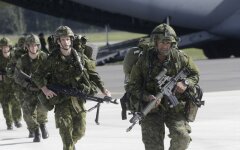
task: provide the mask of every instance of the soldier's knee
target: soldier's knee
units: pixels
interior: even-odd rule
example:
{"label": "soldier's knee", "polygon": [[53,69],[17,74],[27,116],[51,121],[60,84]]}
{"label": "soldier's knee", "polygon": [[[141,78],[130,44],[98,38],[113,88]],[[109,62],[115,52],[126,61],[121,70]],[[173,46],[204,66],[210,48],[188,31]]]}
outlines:
{"label": "soldier's knee", "polygon": [[79,138],[80,140],[85,134],[85,130],[81,132],[80,131]]}
{"label": "soldier's knee", "polygon": [[182,131],[184,132],[177,132],[174,134],[170,134],[169,136],[171,139],[171,143],[170,150],[183,150],[187,149],[190,142],[191,142],[191,138],[188,132],[186,131]]}

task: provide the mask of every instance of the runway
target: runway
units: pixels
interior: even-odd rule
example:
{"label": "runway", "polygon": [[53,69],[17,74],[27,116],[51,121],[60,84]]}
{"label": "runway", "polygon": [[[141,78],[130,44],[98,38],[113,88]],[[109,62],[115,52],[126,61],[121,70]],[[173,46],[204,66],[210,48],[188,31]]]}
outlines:
{"label": "runway", "polygon": [[[240,102],[240,68],[239,70],[240,59],[236,59],[203,60],[195,61],[201,71],[200,76],[200,84],[204,90],[204,95],[203,99],[206,101],[206,105],[199,110],[197,118],[195,122],[191,123],[192,131],[191,136],[193,140],[190,144],[189,150],[240,150],[239,140],[240,142],[240,108],[239,110]],[[77,150],[136,150],[144,150],[144,146],[141,141],[141,135],[140,126],[136,125],[131,132],[126,132],[127,127],[131,124],[127,120],[123,121],[121,119],[121,110],[120,105],[102,104],[100,112],[100,125],[96,125],[94,121],[95,117],[95,110],[87,114],[87,128],[86,135],[76,145]],[[25,123],[21,129],[16,128],[12,131],[7,131],[4,118],[1,112],[0,115],[0,150],[46,150],[51,149],[58,150],[62,150],[62,142],[57,129],[55,128],[54,115],[52,110],[49,114],[49,123],[47,124],[50,135],[49,138],[39,143],[32,143],[32,139],[27,138],[28,134]],[[123,83],[124,76],[121,65],[107,65],[96,68],[104,81],[107,88],[111,91],[114,98],[120,98],[124,92]],[[169,144],[168,131],[165,138],[165,149],[168,149]],[[86,106],[88,108],[95,104],[89,101]]]}

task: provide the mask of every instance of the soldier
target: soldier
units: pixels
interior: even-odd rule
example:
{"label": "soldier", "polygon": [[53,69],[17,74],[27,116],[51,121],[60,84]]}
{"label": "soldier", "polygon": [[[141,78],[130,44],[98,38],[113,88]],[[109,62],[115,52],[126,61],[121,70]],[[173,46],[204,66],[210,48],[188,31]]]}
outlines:
{"label": "soldier", "polygon": [[[33,74],[32,79],[36,84],[43,92],[45,97],[50,101],[55,104],[55,116],[56,126],[59,130],[63,143],[63,150],[71,150],[75,149],[75,145],[82,137],[85,133],[86,123],[86,114],[84,106],[84,101],[79,98],[71,96],[63,95],[58,95],[52,91],[47,88],[47,84],[55,84],[77,89],[82,91],[88,94],[92,94],[96,93],[96,83],[104,95],[111,96],[111,94],[108,90],[104,88],[103,84],[98,74],[91,65],[88,58],[84,55],[82,55],[72,48],[72,44],[74,36],[74,34],[70,28],[66,26],[59,26],[55,32],[55,38],[60,48],[53,51],[49,56],[46,62]],[[46,82],[46,77],[48,77],[48,82]],[[80,66],[83,66],[82,71]]]}
{"label": "soldier", "polygon": [[59,46],[54,39],[54,35],[50,35],[47,39],[49,52],[50,53],[56,49],[59,49]]}
{"label": "soldier", "polygon": [[76,35],[73,43],[73,48],[74,48],[79,52],[86,55],[89,59],[93,59],[92,56],[93,51],[92,47],[91,47],[87,45],[86,46],[87,40],[88,39],[84,36],[78,35]]}
{"label": "soldier", "polygon": [[25,36],[21,37],[18,39],[18,43],[17,43],[15,48],[13,52],[14,56],[13,54],[13,57],[7,65],[6,70],[7,68],[6,72],[7,70],[7,74],[11,79],[13,76],[14,72],[17,61],[21,56],[27,53],[27,51],[25,45],[25,37],[23,37]]}
{"label": "soldier", "polygon": [[139,106],[138,109],[145,106],[149,102],[156,99],[156,95],[160,90],[157,85],[155,77],[161,72],[163,68],[167,68],[167,76],[175,76],[179,72],[181,68],[186,67],[190,72],[190,76],[188,76],[186,80],[179,81],[176,86],[176,94],[180,103],[180,104],[173,108],[170,108],[166,98],[161,99],[155,108],[145,117],[141,123],[142,135],[142,139],[146,150],[164,150],[164,146],[165,128],[164,124],[168,127],[170,132],[169,136],[171,139],[170,146],[169,150],[186,150],[191,140],[189,134],[191,131],[190,126],[189,126],[184,114],[185,100],[178,97],[190,86],[193,86],[198,83],[199,79],[199,73],[197,68],[190,57],[183,52],[177,49],[177,45],[178,39],[175,32],[172,27],[166,24],[161,24],[152,31],[151,38],[152,46],[150,46],[146,52],[140,57],[135,66],[133,66],[130,77],[129,90],[133,96],[132,98],[139,102]]}
{"label": "soldier", "polygon": [[49,135],[45,125],[47,121],[47,112],[48,112],[39,102],[37,98],[38,93],[39,89],[32,83],[25,80],[21,78],[20,77],[19,73],[21,71],[30,76],[31,76],[32,73],[36,71],[40,64],[46,61],[47,55],[47,54],[41,51],[40,48],[40,43],[39,39],[36,35],[32,34],[31,34],[26,37],[26,39],[25,43],[28,50],[28,53],[24,55],[17,61],[16,68],[14,73],[15,81],[23,87],[25,88],[24,91],[24,100],[22,104],[23,110],[23,115],[29,129],[30,133],[29,137],[32,137],[34,132],[34,137],[33,142],[40,142],[40,135],[39,126],[42,134],[42,138],[45,139],[49,137]]}
{"label": "soldier", "polygon": [[[14,80],[13,75],[14,77],[14,71],[16,66],[17,60],[21,58],[21,56],[27,53],[27,50],[25,44],[26,36],[23,36],[19,38],[15,49],[14,50],[14,54],[12,58],[9,63],[8,63],[6,68],[7,74],[7,75],[9,78],[13,78]],[[21,105],[21,107],[24,101],[24,93],[23,89],[24,90],[22,86],[18,84],[15,83],[14,86],[15,95],[16,99],[20,102]],[[29,138],[35,137],[34,136],[34,132],[29,131]],[[23,117],[25,121],[26,123],[25,117]]]}
{"label": "soldier", "polygon": [[39,35],[38,35],[41,45],[41,50],[46,53],[47,53],[48,55],[49,51],[46,46],[47,46],[47,44],[43,33],[39,33]]}
{"label": "soldier", "polygon": [[0,99],[2,105],[3,111],[4,116],[6,120],[7,128],[8,130],[12,130],[13,128],[12,124],[14,120],[14,125],[18,128],[20,128],[22,126],[21,122],[20,122],[22,118],[22,114],[20,105],[19,101],[15,98],[14,93],[14,80],[6,76],[6,67],[7,65],[13,57],[13,53],[11,41],[8,38],[4,37],[0,40],[1,53],[0,56],[0,73],[1,71],[0,84],[1,84],[0,91],[1,98]]}

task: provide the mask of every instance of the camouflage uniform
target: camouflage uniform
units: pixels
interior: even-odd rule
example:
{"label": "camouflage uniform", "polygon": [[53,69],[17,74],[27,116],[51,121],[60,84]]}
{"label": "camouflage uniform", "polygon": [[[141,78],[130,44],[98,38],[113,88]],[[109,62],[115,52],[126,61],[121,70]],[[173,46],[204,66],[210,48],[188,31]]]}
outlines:
{"label": "camouflage uniform", "polygon": [[56,49],[59,49],[59,46],[54,39],[54,35],[50,35],[47,39],[48,44],[48,48],[49,52],[50,53]]}
{"label": "camouflage uniform", "polygon": [[137,47],[134,47],[128,50],[128,51],[124,58],[123,65],[123,69],[125,77],[124,81],[125,87],[125,91],[127,88],[126,86],[127,86],[129,81],[130,75],[132,68],[136,63],[139,57],[140,58],[142,56],[143,52],[144,51],[148,49],[149,45],[149,40],[145,39],[141,39],[140,38],[139,43]]}
{"label": "camouflage uniform", "polygon": [[82,54],[86,55],[89,59],[93,59],[92,56],[93,51],[92,47],[91,47],[87,45],[86,46],[87,38],[84,36],[77,35],[74,40],[73,45],[73,46],[76,50]]}
{"label": "camouflage uniform", "polygon": [[51,52],[47,49],[46,45],[47,47],[47,44],[43,33],[41,33],[37,36],[39,36],[39,38],[41,45],[41,50],[46,53],[48,54]]}
{"label": "camouflage uniform", "polygon": [[[23,89],[24,95],[24,100],[22,104],[23,110],[23,116],[26,123],[30,132],[35,133],[34,142],[38,142],[40,141],[40,137],[39,128],[39,126],[42,132],[42,136],[44,139],[48,138],[48,134],[46,130],[45,124],[48,120],[47,119],[47,111],[38,100],[37,96],[39,92],[39,91],[35,85],[31,83],[27,82],[19,77],[18,73],[15,69],[15,81],[23,87],[25,88]],[[38,50],[36,59],[32,59],[28,54],[23,55],[17,62],[16,67],[17,70],[20,70],[30,76],[31,76],[32,73],[36,71],[39,66],[45,61],[46,61],[47,55],[47,54],[39,50]],[[26,42],[28,45],[31,44],[35,44],[40,45],[39,38],[35,35],[31,34],[26,38]]]}
{"label": "camouflage uniform", "polygon": [[[3,111],[4,116],[6,120],[6,122],[8,129],[12,129],[12,126],[14,120],[14,122],[16,127],[20,127],[22,126],[20,122],[22,118],[22,114],[20,104],[19,102],[14,95],[14,80],[6,76],[7,75],[5,74],[2,81],[0,81],[1,86],[0,93],[1,98],[0,100],[2,105]],[[4,57],[2,52],[1,51],[0,58],[0,68],[1,72],[5,72],[6,73],[6,69],[5,69],[7,65],[13,57],[13,52],[10,52],[10,56],[11,57],[7,58]],[[4,37],[0,41],[0,45],[3,46],[9,46],[11,47],[10,41],[9,39]]]}
{"label": "camouflage uniform", "polygon": [[[73,50],[72,48],[70,56],[63,56],[59,48],[51,53],[46,62],[43,66],[40,66],[38,70],[33,74],[32,79],[40,89],[47,84],[59,84],[64,86],[73,87],[78,89],[84,91],[89,94],[95,92],[96,85],[87,83],[86,78],[84,78],[84,73],[80,69],[77,60],[73,54]],[[63,150],[73,150],[74,146],[77,142],[85,134],[86,122],[86,114],[84,106],[84,100],[74,97],[66,96],[62,95],[58,95],[49,100],[51,102],[55,101],[55,116],[56,126],[59,130],[62,139],[63,145]],[[82,55],[79,53],[82,61],[81,62],[87,75],[88,80],[99,84],[98,87],[102,87],[99,89],[103,89],[103,85],[98,75],[85,55]],[[69,27],[65,26],[60,26],[56,31],[55,35],[58,40],[63,36],[67,36],[73,39],[73,32]],[[48,73],[50,78],[49,82],[46,82],[46,76]]]}
{"label": "camouflage uniform", "polygon": [[[15,67],[18,59],[22,57],[21,56],[27,53],[27,51],[24,45],[25,41],[25,37],[20,37],[18,40],[17,46],[14,50],[14,55],[12,56],[14,56],[7,65],[7,68],[6,69],[8,77],[13,78]],[[15,94],[16,98],[20,101],[21,105],[23,102],[23,95],[24,97],[23,93],[22,88],[19,84],[14,84]]]}
{"label": "camouflage uniform", "polygon": [[[129,89],[134,97],[132,97],[132,101],[137,104],[134,106],[138,107],[139,101],[141,101],[139,108],[144,106],[149,101],[148,98],[149,95],[156,95],[160,91],[158,88],[155,77],[162,71],[163,67],[167,69],[167,76],[175,76],[179,72],[181,68],[186,67],[191,71],[190,76],[186,77],[189,82],[189,86],[193,86],[194,84],[198,83],[199,77],[198,69],[190,58],[183,52],[177,49],[176,33],[174,31],[171,27],[165,24],[161,24],[152,31],[157,33],[152,33],[153,37],[155,34],[160,36],[159,40],[167,38],[172,42],[172,45],[169,53],[166,58],[167,58],[163,63],[159,62],[158,53],[155,48],[155,44],[153,43],[154,46],[149,48],[139,59],[137,63],[133,68],[131,72],[130,78]],[[179,94],[177,94],[178,99],[180,102],[180,104],[171,109],[167,103],[167,99],[163,98],[161,102],[161,108],[160,106],[152,110],[144,119],[141,123],[142,133],[142,139],[145,145],[145,150],[164,150],[164,143],[165,129],[164,124],[168,127],[170,132],[169,136],[171,139],[170,146],[169,150],[186,150],[191,140],[189,134],[191,131],[190,127],[184,115],[184,111],[185,99]],[[158,39],[152,39],[154,43]]]}

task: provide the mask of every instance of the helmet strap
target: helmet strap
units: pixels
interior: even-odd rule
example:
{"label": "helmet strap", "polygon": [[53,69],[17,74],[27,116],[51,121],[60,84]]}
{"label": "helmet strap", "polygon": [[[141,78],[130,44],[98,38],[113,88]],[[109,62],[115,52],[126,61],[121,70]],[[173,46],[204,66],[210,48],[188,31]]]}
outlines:
{"label": "helmet strap", "polygon": [[[58,40],[60,44],[60,48],[66,51],[70,50],[65,48],[64,48],[62,44],[60,39],[58,39]],[[71,46],[69,47],[72,47],[73,43],[73,41],[71,37],[70,36],[71,40]]]}

